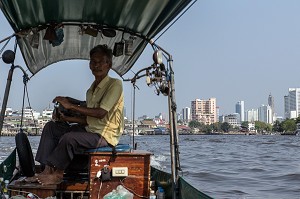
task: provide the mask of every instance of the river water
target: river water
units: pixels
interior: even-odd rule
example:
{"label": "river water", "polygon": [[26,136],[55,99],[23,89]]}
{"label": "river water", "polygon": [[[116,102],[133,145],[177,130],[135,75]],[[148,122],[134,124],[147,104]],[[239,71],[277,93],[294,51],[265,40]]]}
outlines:
{"label": "river water", "polygon": [[[218,135],[181,135],[179,138],[179,144],[180,156],[183,178],[196,188],[216,199],[300,199],[300,136],[274,136]],[[139,149],[147,150],[154,153],[154,155],[151,160],[151,164],[166,171],[170,171],[170,155],[169,136],[165,135],[160,136],[156,135],[154,136],[136,136],[134,139]],[[14,149],[15,145],[14,137],[0,137],[0,163]],[[33,152],[35,155],[40,137],[34,136],[29,138]],[[121,143],[131,143],[133,139],[129,136],[122,136]]]}

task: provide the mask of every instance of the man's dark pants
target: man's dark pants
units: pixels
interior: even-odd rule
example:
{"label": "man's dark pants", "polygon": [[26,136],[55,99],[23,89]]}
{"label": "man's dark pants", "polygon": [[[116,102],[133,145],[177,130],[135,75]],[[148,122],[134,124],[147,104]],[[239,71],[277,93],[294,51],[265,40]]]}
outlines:
{"label": "man's dark pants", "polygon": [[58,122],[50,121],[44,126],[40,141],[35,160],[39,162],[43,165],[48,165],[63,170],[67,168],[73,159],[75,154],[83,154],[85,150],[101,147],[108,146],[108,144],[104,138],[102,138],[100,134],[96,133],[87,132],[84,127],[79,125],[75,125],[71,126],[63,122]]}

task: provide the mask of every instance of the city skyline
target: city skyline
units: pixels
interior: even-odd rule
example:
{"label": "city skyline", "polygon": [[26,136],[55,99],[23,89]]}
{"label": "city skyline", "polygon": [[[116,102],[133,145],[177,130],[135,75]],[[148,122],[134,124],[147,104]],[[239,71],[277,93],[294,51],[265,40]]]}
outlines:
{"label": "city skyline", "polygon": [[[256,108],[262,104],[266,104],[269,93],[274,97],[275,111],[278,115],[284,116],[284,96],[289,88],[300,87],[298,76],[300,69],[300,29],[298,25],[300,1],[260,0],[246,1],[229,0],[227,1],[203,0],[196,3],[156,42],[174,56],[174,65],[177,113],[183,108],[189,106],[191,101],[197,98],[206,99],[213,97],[218,99],[217,105],[220,109],[220,115],[234,112],[234,104],[240,100],[245,100],[245,109]],[[42,70],[28,82],[28,88],[31,105],[37,111],[52,105],[52,99],[57,95],[73,97],[79,99],[85,99],[85,92],[93,80],[89,70],[87,61],[79,60],[56,63]],[[135,115],[139,116],[146,114],[153,117],[159,113],[167,113],[168,102],[165,96],[155,94],[155,88],[148,87],[143,78],[137,82]],[[8,103],[8,107],[20,108],[22,104],[23,87],[22,80],[22,74],[20,70],[15,70]],[[135,64],[132,70],[123,79],[132,77],[134,73],[143,67],[149,66],[153,63],[152,58],[152,48],[147,46],[145,52]],[[128,116],[132,116],[133,88],[130,82],[124,82],[125,103]],[[9,66],[0,61],[0,98],[3,98]],[[0,17],[1,28],[0,39],[12,35],[13,31],[1,12]],[[16,64],[26,68],[25,64],[19,51],[16,57]],[[9,49],[13,49],[14,41],[8,43]],[[119,77],[112,72],[112,76]]]}
{"label": "city skyline", "polygon": [[[272,97],[272,103],[273,101],[272,107],[269,103],[271,93],[267,98],[266,103],[261,104],[256,106],[257,107],[248,107],[244,105],[247,104],[247,100],[241,100],[235,103],[232,107],[233,107],[231,112],[219,114],[222,115],[227,115],[235,113],[239,113],[242,121],[246,120],[244,115],[242,120],[241,112],[237,111],[237,105],[242,106],[241,111],[244,110],[243,112],[244,114],[248,111],[253,109],[257,109],[262,106],[265,105],[269,105],[272,109],[272,111],[275,107],[274,102],[274,97]],[[53,109],[54,107],[54,103],[49,102],[49,104],[44,108],[40,110],[36,109],[33,106],[32,109],[38,112],[41,112],[47,109]],[[137,117],[148,116],[154,118],[161,114],[165,115],[167,113],[158,112],[151,116],[146,113],[142,113],[141,115],[136,115],[136,119]],[[191,102],[189,106],[183,107],[178,109],[177,112],[178,113],[180,114],[184,108],[191,108],[191,104],[194,100],[189,101]],[[123,115],[131,119],[131,115],[129,115],[127,114],[128,110],[129,109],[125,106],[126,114]],[[21,108],[22,107],[18,108],[7,106],[7,108],[11,108],[16,111],[21,110]],[[275,111],[276,116],[279,117],[285,117],[285,115],[278,115]],[[289,91],[291,89],[295,89],[299,90],[300,88],[290,88],[286,89]],[[218,99],[216,99],[217,103],[216,105],[219,109],[218,103]],[[30,106],[26,106],[23,108],[27,108]],[[286,97],[286,95],[285,95],[282,97]],[[196,100],[200,98],[196,98],[195,100]],[[211,97],[209,98],[213,98],[215,97]],[[202,99],[200,100],[205,100],[203,99]],[[1,101],[0,104],[1,106]]]}
{"label": "city skyline", "polygon": [[[272,123],[277,120],[282,121],[282,119],[291,118],[296,118],[300,110],[300,104],[296,103],[298,101],[296,96],[300,96],[300,88],[288,88],[289,92],[288,95],[285,95],[285,115],[283,116],[277,115],[273,110],[275,109],[274,102],[274,98],[270,93],[267,101],[268,101],[267,105],[263,104],[257,107],[253,107],[245,109],[245,101],[241,100],[235,103],[235,110],[229,113],[223,114],[218,114],[219,108],[217,105],[217,98],[201,99],[196,99],[191,101],[191,106],[183,108],[177,112],[178,116],[178,120],[180,120],[186,123],[193,120],[198,120],[200,121],[204,118],[196,118],[194,110],[198,110],[199,109],[204,112],[200,114],[206,118],[207,124],[211,124],[218,121],[217,117],[224,117],[231,116],[236,118],[233,120],[238,120],[240,125],[244,121],[252,122],[256,121],[260,121],[273,124]],[[140,118],[147,119],[151,119],[160,118],[167,119],[168,117],[163,113],[160,112],[151,117],[146,113],[142,115],[136,115],[134,119],[139,120]],[[40,111],[33,109],[32,110],[36,116],[43,115],[39,113],[46,111],[47,113],[55,107],[48,107]],[[11,107],[7,107],[5,112],[15,113],[21,114],[21,109],[15,109]],[[32,108],[28,106],[24,108],[26,118],[26,114],[31,116],[32,112],[28,111]],[[205,115],[212,110],[215,115],[215,119],[208,119],[211,114]],[[128,108],[124,107],[124,115],[127,119],[131,120],[132,118],[126,114]],[[196,103],[200,103],[199,105],[195,106]]]}

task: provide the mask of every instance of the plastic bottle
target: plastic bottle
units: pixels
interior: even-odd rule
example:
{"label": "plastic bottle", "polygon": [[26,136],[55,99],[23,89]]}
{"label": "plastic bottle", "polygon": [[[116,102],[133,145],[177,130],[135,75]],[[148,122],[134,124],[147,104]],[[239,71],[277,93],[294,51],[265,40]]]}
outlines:
{"label": "plastic bottle", "polygon": [[160,190],[161,189],[163,188],[159,186],[158,185],[156,192],[156,196],[158,197]]}
{"label": "plastic bottle", "polygon": [[163,188],[162,187],[158,187],[157,194],[157,199],[165,199],[165,193]]}
{"label": "plastic bottle", "polygon": [[0,190],[2,193],[4,186],[4,178],[2,177],[0,177]]}
{"label": "plastic bottle", "polygon": [[2,199],[4,197],[3,192],[5,184],[4,183],[4,178],[2,177],[0,177],[0,199]]}
{"label": "plastic bottle", "polygon": [[150,190],[150,194],[149,199],[156,199],[156,196],[154,190]]}
{"label": "plastic bottle", "polygon": [[29,199],[36,199],[35,195],[33,193],[29,193],[26,198]]}
{"label": "plastic bottle", "polygon": [[9,180],[6,180],[4,181],[5,185],[3,191],[4,198],[8,199],[9,198],[8,189]]}

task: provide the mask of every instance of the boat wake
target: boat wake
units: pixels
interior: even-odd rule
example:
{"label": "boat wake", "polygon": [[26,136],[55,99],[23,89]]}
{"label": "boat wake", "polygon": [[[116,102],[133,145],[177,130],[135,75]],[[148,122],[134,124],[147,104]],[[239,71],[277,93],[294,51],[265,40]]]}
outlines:
{"label": "boat wake", "polygon": [[163,161],[164,163],[167,159],[167,157],[163,155],[158,155],[156,156],[151,156],[150,160],[150,164],[151,166],[160,170],[162,170],[166,169],[166,166],[164,166]]}

